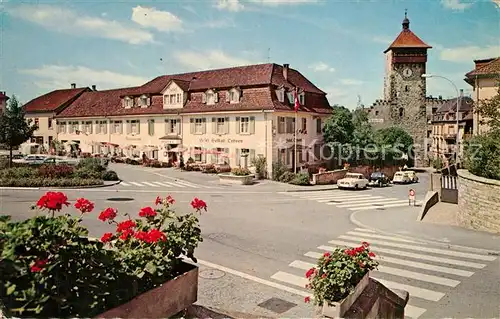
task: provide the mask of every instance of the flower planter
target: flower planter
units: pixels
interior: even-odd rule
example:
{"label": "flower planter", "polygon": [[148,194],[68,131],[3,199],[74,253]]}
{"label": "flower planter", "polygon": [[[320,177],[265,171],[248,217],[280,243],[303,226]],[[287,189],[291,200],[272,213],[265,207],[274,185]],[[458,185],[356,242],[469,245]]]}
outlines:
{"label": "flower planter", "polygon": [[369,284],[370,272],[367,272],[364,276],[355,287],[353,292],[346,297],[342,300],[338,302],[332,302],[331,304],[325,303],[323,304],[322,313],[325,317],[334,318],[341,318],[357,299],[368,285]]}
{"label": "flower planter", "polygon": [[184,272],[180,275],[171,280],[166,282],[161,286],[148,291],[138,296],[126,303],[105,312],[94,318],[168,318],[180,312],[197,301],[198,279],[198,267],[187,263],[183,263]]}
{"label": "flower planter", "polygon": [[221,183],[235,183],[243,185],[250,185],[252,184],[254,179],[254,175],[243,175],[243,176],[228,174],[219,174],[219,179]]}

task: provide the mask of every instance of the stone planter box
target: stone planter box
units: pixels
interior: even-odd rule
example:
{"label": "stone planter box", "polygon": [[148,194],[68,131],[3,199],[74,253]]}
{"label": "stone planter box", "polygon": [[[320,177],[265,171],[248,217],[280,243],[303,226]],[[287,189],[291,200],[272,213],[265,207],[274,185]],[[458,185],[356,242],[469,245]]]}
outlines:
{"label": "stone planter box", "polygon": [[198,281],[198,267],[187,263],[183,263],[184,273],[158,287],[137,296],[128,302],[105,312],[94,318],[168,318],[182,311],[197,301]]}
{"label": "stone planter box", "polygon": [[338,302],[334,302],[328,306],[328,303],[323,304],[322,313],[325,317],[334,318],[342,318],[345,313],[350,309],[353,304],[360,296],[368,285],[370,281],[370,272],[368,272],[360,281],[356,286],[353,292],[346,297],[342,300]]}
{"label": "stone planter box", "polygon": [[244,185],[250,185],[252,184],[254,179],[254,175],[250,175],[240,176],[229,174],[218,174],[221,183],[234,183]]}

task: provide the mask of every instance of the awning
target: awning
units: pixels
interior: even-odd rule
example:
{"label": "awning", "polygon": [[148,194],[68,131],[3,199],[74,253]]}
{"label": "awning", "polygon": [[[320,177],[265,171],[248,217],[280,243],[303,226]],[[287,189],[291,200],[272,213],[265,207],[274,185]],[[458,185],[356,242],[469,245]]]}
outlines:
{"label": "awning", "polygon": [[173,148],[167,151],[169,152],[180,153],[188,151],[186,150],[188,149],[182,146],[178,146],[178,147]]}
{"label": "awning", "polygon": [[102,145],[107,146],[119,147],[119,145],[117,144],[112,143],[108,142],[101,142]]}

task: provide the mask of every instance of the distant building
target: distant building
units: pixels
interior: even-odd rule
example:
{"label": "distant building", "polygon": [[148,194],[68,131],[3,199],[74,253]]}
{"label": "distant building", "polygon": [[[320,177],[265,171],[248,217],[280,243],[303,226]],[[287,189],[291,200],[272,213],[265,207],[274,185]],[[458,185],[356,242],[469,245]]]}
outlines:
{"label": "distant building", "polygon": [[[450,161],[455,153],[457,144],[457,122],[456,118],[457,102],[457,98],[446,101],[433,115],[432,126],[432,139],[431,156],[434,158],[441,158],[445,164]],[[458,133],[458,137],[459,155],[460,153],[460,147],[464,139],[472,134],[473,122],[473,109],[474,101],[469,97],[458,98],[459,102],[458,123],[459,130]]]}
{"label": "distant building", "polygon": [[370,123],[376,128],[381,128],[391,126],[398,126],[407,131],[413,137],[415,145],[414,152],[415,166],[428,166],[430,161],[428,152],[431,146],[427,139],[431,134],[431,125],[432,115],[445,101],[440,98],[426,97],[426,79],[421,76],[426,73],[427,50],[431,48],[410,30],[410,22],[405,13],[405,17],[402,23],[402,31],[388,48],[384,51],[385,57],[384,99],[377,100],[367,110]]}
{"label": "distant building", "polygon": [[7,101],[9,100],[9,97],[7,96],[5,91],[0,91],[0,114],[5,109],[7,105]]}
{"label": "distant building", "polygon": [[[497,94],[498,90],[498,85],[500,85],[500,57],[492,58],[480,60],[474,60],[475,66],[474,70],[467,73],[464,80],[473,87],[473,92],[472,97],[476,106],[482,100],[489,99]],[[488,127],[482,123],[483,119],[479,114],[475,113],[474,116],[474,125],[473,132],[475,135],[480,134],[488,130]]]}

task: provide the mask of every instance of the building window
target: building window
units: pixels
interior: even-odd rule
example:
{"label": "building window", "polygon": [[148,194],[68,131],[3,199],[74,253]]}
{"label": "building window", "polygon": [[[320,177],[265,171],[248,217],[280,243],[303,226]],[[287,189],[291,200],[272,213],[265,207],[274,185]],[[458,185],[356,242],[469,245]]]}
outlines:
{"label": "building window", "polygon": [[294,103],[294,93],[292,92],[288,92],[287,95],[289,102],[289,103],[293,105]]}
{"label": "building window", "polygon": [[202,148],[200,147],[194,147],[194,160],[197,162],[201,162],[202,160]]}
{"label": "building window", "polygon": [[121,134],[122,132],[122,121],[113,121],[112,132],[114,134]]}
{"label": "building window", "polygon": [[315,160],[320,160],[321,158],[321,149],[322,145],[320,144],[314,144],[314,154]]}
{"label": "building window", "polygon": [[302,118],[302,127],[301,129],[303,134],[306,134],[307,132],[307,120],[306,118]]}
{"label": "building window", "polygon": [[150,119],[148,122],[148,133],[151,137],[152,136],[155,134],[154,131],[154,127],[155,123],[154,119]]}
{"label": "building window", "polygon": [[284,90],[282,89],[278,89],[280,90],[276,90],[276,93],[277,97],[280,102],[284,102]]}
{"label": "building window", "polygon": [[34,123],[38,128],[39,124],[39,118],[34,118]]}
{"label": "building window", "polygon": [[179,120],[175,119],[170,119],[168,125],[168,133],[171,134],[179,134],[179,132],[177,132],[177,125],[179,122]]}
{"label": "building window", "polygon": [[286,130],[286,122],[285,117],[278,117],[278,133],[284,133],[286,132],[285,128]]}
{"label": "building window", "polygon": [[127,97],[125,99],[125,106],[129,108],[132,107],[133,107],[133,100],[131,98]]}
{"label": "building window", "polygon": [[300,105],[304,105],[305,103],[305,95],[306,94],[302,93],[300,95],[299,93],[299,97],[298,95]]}
{"label": "building window", "polygon": [[88,134],[92,134],[92,121],[86,121],[84,124],[84,133]]}
{"label": "building window", "polygon": [[132,134],[139,134],[140,132],[140,121],[138,120],[131,120],[130,123],[130,131],[128,131]]}
{"label": "building window", "polygon": [[250,118],[248,117],[241,117],[240,120],[240,132],[243,133],[250,133],[249,126],[250,122]]}
{"label": "building window", "polygon": [[317,119],[316,120],[316,128],[317,130],[316,129],[317,134],[322,134],[322,120],[323,119],[319,118]]}
{"label": "building window", "polygon": [[98,132],[95,133],[106,134],[107,134],[107,121],[98,121]]}
{"label": "building window", "polygon": [[217,118],[216,123],[216,133],[219,134],[224,134],[225,132],[225,123],[224,118]]}
{"label": "building window", "polygon": [[182,94],[178,93],[177,95],[176,93],[176,103],[179,103],[177,104],[181,103],[182,98],[181,100]]}
{"label": "building window", "polygon": [[215,99],[214,94],[213,92],[207,92],[206,97],[207,104],[210,105],[215,103]]}
{"label": "building window", "polygon": [[53,120],[54,119],[50,118],[48,120],[48,129],[52,129],[53,127]]}
{"label": "building window", "polygon": [[203,134],[203,126],[204,122],[202,118],[196,118],[195,121],[195,133],[198,134]]}
{"label": "building window", "polygon": [[403,108],[399,108],[399,116],[401,119],[404,115],[404,109]]}
{"label": "building window", "polygon": [[140,99],[141,106],[146,106],[148,105],[147,101],[148,103],[148,98],[146,96],[142,96]]}
{"label": "building window", "polygon": [[293,134],[295,130],[295,118],[291,117],[287,117],[286,120],[286,133],[289,134]]}
{"label": "building window", "polygon": [[78,125],[79,127],[79,122],[77,121],[73,121],[71,122],[70,123],[70,133],[76,133],[76,130],[77,132],[79,128]]}
{"label": "building window", "polygon": [[58,132],[61,133],[66,133],[66,122],[60,122],[58,125]]}
{"label": "building window", "polygon": [[170,96],[169,94],[169,104],[171,104],[171,105],[175,103],[175,94],[171,94]]}

